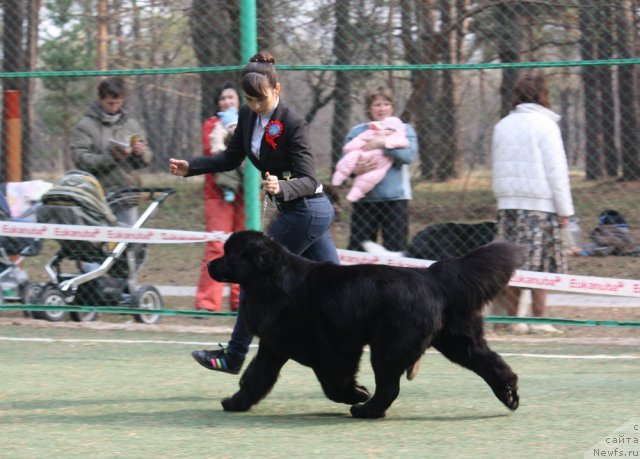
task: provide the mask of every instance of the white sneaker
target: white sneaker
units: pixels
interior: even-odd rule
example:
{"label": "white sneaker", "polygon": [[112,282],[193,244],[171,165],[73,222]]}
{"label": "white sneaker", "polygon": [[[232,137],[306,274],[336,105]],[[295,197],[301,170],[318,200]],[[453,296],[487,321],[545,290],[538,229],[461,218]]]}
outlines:
{"label": "white sneaker", "polygon": [[514,323],[516,324],[512,324],[510,328],[510,332],[516,334],[526,334],[530,332],[530,329],[529,324],[523,323]]}
{"label": "white sneaker", "polygon": [[550,324],[531,324],[530,327],[530,333],[538,333],[559,334],[563,334],[564,332]]}

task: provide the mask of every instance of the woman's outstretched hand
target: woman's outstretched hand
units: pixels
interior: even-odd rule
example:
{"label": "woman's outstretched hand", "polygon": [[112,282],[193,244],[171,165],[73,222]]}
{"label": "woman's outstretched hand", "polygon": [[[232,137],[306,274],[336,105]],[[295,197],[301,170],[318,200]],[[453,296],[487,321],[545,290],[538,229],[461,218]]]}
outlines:
{"label": "woman's outstretched hand", "polygon": [[169,161],[169,166],[171,174],[178,176],[182,176],[183,177],[187,175],[189,170],[189,163],[185,160],[171,158]]}

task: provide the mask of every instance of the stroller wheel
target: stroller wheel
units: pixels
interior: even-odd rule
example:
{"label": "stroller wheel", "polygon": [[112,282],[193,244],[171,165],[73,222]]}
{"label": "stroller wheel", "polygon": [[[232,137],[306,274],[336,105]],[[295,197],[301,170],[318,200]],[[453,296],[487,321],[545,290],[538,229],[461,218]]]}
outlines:
{"label": "stroller wheel", "polygon": [[[73,304],[79,306],[97,306],[101,304],[100,298],[100,290],[105,287],[99,283],[98,278],[90,283],[85,284],[80,286],[74,297]],[[88,322],[97,320],[99,313],[95,311],[82,311],[78,312],[74,311],[70,311],[69,315],[71,320],[75,322]]]}
{"label": "stroller wheel", "polygon": [[[135,295],[132,296],[132,306],[141,309],[146,309],[151,310],[163,308],[163,300],[158,290],[154,286],[148,285],[142,285],[136,290]],[[160,316],[159,314],[134,314],[133,316],[136,322],[148,324],[154,324],[159,320]]]}
{"label": "stroller wheel", "polygon": [[39,304],[40,297],[43,291],[43,285],[38,283],[30,282],[23,287],[21,294],[22,299],[22,303],[26,305],[30,305]]}
{"label": "stroller wheel", "polygon": [[[36,303],[49,306],[63,306],[67,304],[64,295],[58,288],[52,287],[45,287]],[[56,322],[63,320],[66,311],[33,311],[32,316],[36,319],[41,319]]]}
{"label": "stroller wheel", "polygon": [[69,315],[72,321],[79,322],[86,322],[95,321],[98,316],[98,311],[93,311],[79,312],[73,311],[69,313]]}
{"label": "stroller wheel", "polygon": [[[32,305],[39,304],[40,297],[42,293],[43,289],[43,285],[38,283],[29,282],[21,289],[22,304],[27,305]],[[25,317],[32,317],[32,311],[24,311]]]}

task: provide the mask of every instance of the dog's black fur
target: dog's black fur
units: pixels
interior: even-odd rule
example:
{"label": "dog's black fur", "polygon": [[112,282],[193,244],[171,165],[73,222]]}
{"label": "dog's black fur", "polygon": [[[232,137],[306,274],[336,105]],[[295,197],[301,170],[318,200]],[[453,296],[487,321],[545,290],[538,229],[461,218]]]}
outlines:
{"label": "dog's black fur", "polygon": [[[483,335],[482,307],[506,285],[519,263],[517,249],[511,244],[500,242],[481,247],[463,258],[440,261],[427,268],[402,268],[378,265],[341,266],[330,263],[317,263],[290,253],[281,245],[259,232],[245,231],[232,234],[225,244],[224,257],[208,262],[209,274],[217,281],[239,283],[244,291],[243,314],[251,331],[260,338],[258,352],[241,377],[239,391],[221,403],[226,411],[245,411],[265,397],[275,384],[282,367],[290,358],[313,369],[327,397],[334,401],[351,405],[352,416],[360,418],[380,418],[398,395],[402,374],[412,368],[428,347],[433,346],[450,360],[474,371],[487,382],[498,399],[513,411],[518,407],[517,376],[498,354],[490,349]],[[364,345],[369,345],[376,384],[373,396],[355,380]]]}

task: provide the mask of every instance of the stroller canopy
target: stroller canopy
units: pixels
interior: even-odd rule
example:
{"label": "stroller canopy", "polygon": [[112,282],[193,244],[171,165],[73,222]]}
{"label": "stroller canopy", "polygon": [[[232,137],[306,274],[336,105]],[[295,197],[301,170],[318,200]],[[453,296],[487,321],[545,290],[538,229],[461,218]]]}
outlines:
{"label": "stroller canopy", "polygon": [[92,174],[78,170],[73,170],[66,173],[55,181],[53,187],[42,196],[43,205],[38,211],[38,221],[44,223],[51,223],[96,226],[117,226],[117,220],[106,201],[104,190],[98,181]]}

